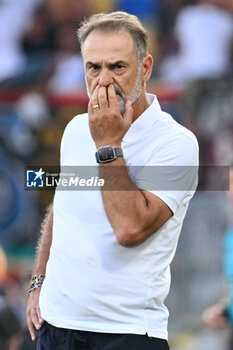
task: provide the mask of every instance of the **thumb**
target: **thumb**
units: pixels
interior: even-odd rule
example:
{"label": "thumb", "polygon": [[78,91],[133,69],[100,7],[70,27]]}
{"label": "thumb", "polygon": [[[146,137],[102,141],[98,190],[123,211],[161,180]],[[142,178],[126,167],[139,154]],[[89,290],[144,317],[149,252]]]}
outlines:
{"label": "thumb", "polygon": [[126,103],[125,107],[125,111],[123,115],[123,118],[130,124],[132,124],[133,116],[133,108],[130,100],[129,99]]}

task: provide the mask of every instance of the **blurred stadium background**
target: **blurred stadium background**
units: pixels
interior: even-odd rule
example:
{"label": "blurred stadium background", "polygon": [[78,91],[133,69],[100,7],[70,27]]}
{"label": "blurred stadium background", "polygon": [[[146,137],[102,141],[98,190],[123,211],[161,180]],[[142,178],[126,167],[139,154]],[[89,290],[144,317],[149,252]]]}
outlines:
{"label": "blurred stadium background", "polygon": [[[228,159],[233,152],[233,0],[190,1],[186,0],[146,0],[142,1],[120,0],[0,0],[0,192],[0,244],[6,253],[8,265],[6,275],[4,279],[4,261],[0,259],[0,350],[19,350],[35,349],[34,345],[25,336],[26,321],[25,310],[27,292],[41,220],[54,194],[50,191],[25,191],[25,165],[59,165],[59,145],[64,128],[74,115],[85,112],[88,99],[86,94],[82,60],[74,31],[82,19],[93,13],[117,10],[125,10],[138,16],[150,32],[150,51],[154,57],[154,69],[147,91],[156,93],[164,110],[170,112],[174,118],[194,132],[200,143],[200,163],[207,165],[227,165]],[[232,213],[225,191],[197,191],[191,203],[183,228],[176,256],[172,265],[172,282],[170,294],[166,302],[171,313],[169,329],[171,350],[227,350],[229,329],[211,330],[202,323],[201,314],[205,308],[219,299],[223,291],[222,240],[225,231],[233,224]],[[9,349],[3,343],[3,338],[10,336]]]}

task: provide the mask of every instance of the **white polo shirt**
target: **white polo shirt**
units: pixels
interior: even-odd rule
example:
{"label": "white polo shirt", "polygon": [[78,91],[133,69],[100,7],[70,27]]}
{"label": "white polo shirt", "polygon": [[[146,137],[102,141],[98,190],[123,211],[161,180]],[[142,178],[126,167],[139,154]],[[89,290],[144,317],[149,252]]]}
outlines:
{"label": "white polo shirt", "polygon": [[[57,327],[109,333],[119,333],[148,334],[149,336],[167,339],[167,328],[168,312],[164,302],[170,288],[170,264],[174,256],[184,217],[197,180],[196,175],[191,178],[191,189],[178,187],[189,175],[185,170],[180,172],[181,166],[198,166],[198,146],[195,136],[185,128],[177,123],[169,114],[162,112],[155,96],[147,94],[150,106],[132,125],[126,134],[122,143],[125,160],[132,178],[140,189],[146,188],[149,182],[150,191],[162,199],[170,207],[174,214],[161,228],[143,243],[133,248],[122,247],[117,241],[111,225],[106,216],[100,190],[94,191],[56,191],[54,205],[53,239],[45,279],[40,296],[40,304],[42,316],[46,321]],[[95,156],[96,148],[90,134],[87,113],[74,118],[65,129],[61,147],[61,162],[62,166],[96,165]],[[156,187],[156,179],[144,178],[143,172],[133,165],[165,166],[166,186],[161,188]]]}

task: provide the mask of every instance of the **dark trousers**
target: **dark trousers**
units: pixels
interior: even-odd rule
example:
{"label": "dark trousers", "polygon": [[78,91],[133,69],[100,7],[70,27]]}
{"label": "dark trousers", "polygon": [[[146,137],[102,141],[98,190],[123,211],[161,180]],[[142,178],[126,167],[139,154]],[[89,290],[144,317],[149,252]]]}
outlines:
{"label": "dark trousers", "polygon": [[70,330],[55,327],[47,323],[46,322],[38,332],[37,350],[102,350],[170,350],[167,341],[163,339],[151,338],[146,335],[128,334],[118,334],[100,333],[84,331]]}

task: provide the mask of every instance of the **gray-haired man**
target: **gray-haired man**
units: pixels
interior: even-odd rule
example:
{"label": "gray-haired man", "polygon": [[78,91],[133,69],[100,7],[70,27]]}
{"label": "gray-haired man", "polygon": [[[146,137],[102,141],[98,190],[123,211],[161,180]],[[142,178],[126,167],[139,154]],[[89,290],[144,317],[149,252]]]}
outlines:
{"label": "gray-haired man", "polygon": [[[177,177],[176,170],[181,166],[198,165],[198,146],[193,134],[173,120],[171,116],[162,112],[155,96],[146,93],[146,83],[150,78],[153,60],[147,51],[147,33],[136,17],[123,12],[114,12],[107,14],[97,14],[82,24],[78,32],[84,63],[87,88],[90,100],[87,114],[75,117],[65,129],[61,147],[61,166],[92,166],[99,162],[99,175],[109,190],[87,191],[56,191],[53,207],[49,211],[44,227],[38,251],[27,312],[29,330],[34,340],[38,331],[38,349],[99,349],[103,350],[130,349],[169,349],[167,341],[167,325],[168,313],[163,301],[169,292],[170,278],[169,265],[174,255],[183,220],[193,191],[189,190],[175,191],[177,181],[187,176],[186,171]],[[144,173],[138,170],[138,166],[171,166],[172,170],[165,173],[166,183],[175,187],[169,191],[156,187],[156,179],[145,178]],[[128,170],[130,164],[130,176]]]}

